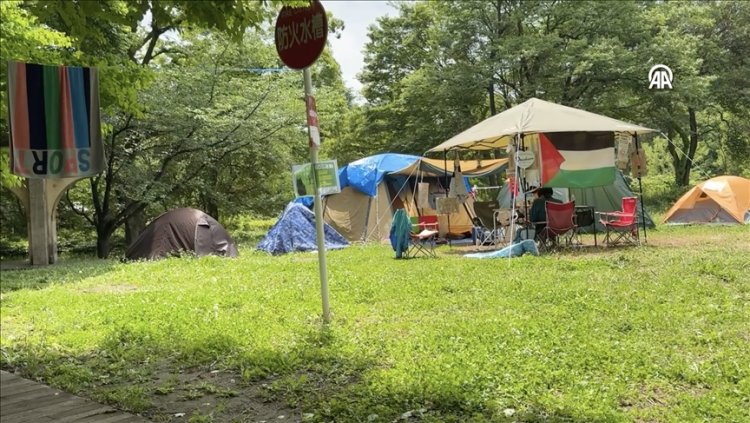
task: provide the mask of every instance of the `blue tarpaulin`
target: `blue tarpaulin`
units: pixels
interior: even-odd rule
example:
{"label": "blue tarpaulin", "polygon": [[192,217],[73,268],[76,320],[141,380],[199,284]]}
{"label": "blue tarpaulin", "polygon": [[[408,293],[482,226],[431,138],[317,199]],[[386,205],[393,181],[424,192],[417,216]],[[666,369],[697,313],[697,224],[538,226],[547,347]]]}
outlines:
{"label": "blue tarpaulin", "polygon": [[[259,243],[257,248],[273,255],[278,255],[296,251],[312,251],[317,250],[316,237],[315,214],[302,204],[292,202],[286,208],[277,222],[269,231],[264,239]],[[325,245],[327,250],[344,248],[349,245],[348,241],[334,229],[324,222]]]}
{"label": "blue tarpaulin", "polygon": [[[378,186],[385,176],[402,170],[412,165],[422,157],[410,155],[390,153],[385,153],[363,158],[353,162],[339,169],[339,181],[342,189],[349,186],[371,197],[375,197]],[[397,179],[396,187],[399,187],[406,183],[408,177],[404,176],[390,176]],[[465,176],[464,183],[466,184],[467,190],[471,189],[467,178]],[[452,172],[448,172],[448,176],[452,177]]]}
{"label": "blue tarpaulin", "polygon": [[359,191],[372,197],[376,195],[378,185],[383,179],[386,174],[399,171],[413,164],[421,158],[418,156],[386,153],[363,158],[353,162],[340,169],[339,174],[340,184],[342,189],[347,186],[351,186]]}

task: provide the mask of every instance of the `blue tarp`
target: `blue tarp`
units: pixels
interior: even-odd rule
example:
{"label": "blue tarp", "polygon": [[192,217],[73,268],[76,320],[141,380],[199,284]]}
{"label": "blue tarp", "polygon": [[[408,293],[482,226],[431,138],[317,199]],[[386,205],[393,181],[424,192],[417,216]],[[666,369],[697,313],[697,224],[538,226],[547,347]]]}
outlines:
{"label": "blue tarp", "polygon": [[[317,250],[316,237],[315,214],[302,204],[292,202],[286,208],[277,222],[269,231],[265,238],[259,243],[257,248],[273,255],[278,255],[296,251],[310,251]],[[344,248],[349,245],[348,241],[334,229],[324,222],[325,245],[327,250]]]}
{"label": "blue tarp", "polygon": [[339,175],[340,185],[342,189],[347,186],[351,186],[359,191],[372,197],[376,195],[378,185],[383,179],[386,174],[399,171],[413,164],[421,158],[419,156],[386,153],[363,158],[348,164],[339,170]]}
{"label": "blue tarp", "polygon": [[302,196],[294,199],[292,202],[301,204],[305,206],[309,209],[312,210],[314,206],[314,197],[312,196]]}
{"label": "blue tarp", "polygon": [[[377,187],[386,175],[397,172],[410,166],[422,157],[410,155],[390,153],[385,153],[359,159],[339,169],[339,180],[341,189],[350,186],[371,197],[375,196],[377,191]],[[406,183],[406,176],[397,177],[396,186],[399,187]],[[469,192],[471,187],[467,178],[465,176],[464,182]],[[447,175],[452,177],[452,172]]]}

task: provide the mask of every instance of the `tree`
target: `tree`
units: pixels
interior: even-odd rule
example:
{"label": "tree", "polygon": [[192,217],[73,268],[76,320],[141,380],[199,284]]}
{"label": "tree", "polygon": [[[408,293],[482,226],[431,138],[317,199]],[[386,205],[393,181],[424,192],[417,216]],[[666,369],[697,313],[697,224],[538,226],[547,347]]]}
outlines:
{"label": "tree", "polygon": [[0,181],[3,187],[16,186],[20,185],[21,180],[10,173],[8,166],[9,126],[7,119],[8,113],[7,60],[13,60],[42,63],[58,62],[69,56],[68,50],[72,44],[71,39],[63,33],[50,28],[44,25],[33,15],[21,7],[21,1],[0,2],[0,69]]}
{"label": "tree", "polygon": [[[364,122],[356,122],[380,141],[373,148],[384,147],[399,151],[419,153],[487,117],[496,107],[509,108],[533,96],[661,129],[673,140],[667,145],[672,159],[675,184],[689,184],[690,172],[696,159],[709,169],[742,169],[732,157],[747,157],[747,140],[742,130],[748,116],[747,61],[748,6],[741,2],[523,2],[504,0],[474,2],[431,2],[399,5],[399,16],[380,19],[370,31],[370,41],[366,47],[366,66],[361,78],[365,86]],[[675,70],[675,89],[657,92],[648,88],[648,69],[661,62]]]}

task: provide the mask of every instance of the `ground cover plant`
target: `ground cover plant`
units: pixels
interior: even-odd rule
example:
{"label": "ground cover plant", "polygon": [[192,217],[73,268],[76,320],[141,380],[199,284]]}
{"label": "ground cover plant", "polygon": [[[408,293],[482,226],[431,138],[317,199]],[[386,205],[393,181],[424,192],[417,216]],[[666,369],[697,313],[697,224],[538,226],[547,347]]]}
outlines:
{"label": "ground cover plant", "polygon": [[426,421],[623,422],[750,421],[750,314],[750,231],[742,227],[660,227],[643,247],[564,252],[509,260],[471,260],[460,257],[464,250],[441,246],[438,259],[395,260],[388,246],[366,245],[328,253],[333,324],[322,328],[316,254],[306,253],[272,257],[244,248],[239,259],[177,258],[154,262],[121,263],[113,260],[66,260],[48,268],[2,271],[2,368],[143,415],[155,421],[234,422],[270,420],[359,422]]}

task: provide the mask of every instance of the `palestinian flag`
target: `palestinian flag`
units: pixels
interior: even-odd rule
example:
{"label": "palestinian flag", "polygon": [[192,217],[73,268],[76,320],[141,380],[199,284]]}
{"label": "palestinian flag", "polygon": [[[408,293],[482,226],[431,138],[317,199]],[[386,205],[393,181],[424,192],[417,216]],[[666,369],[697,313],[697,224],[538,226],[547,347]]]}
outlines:
{"label": "palestinian flag", "polygon": [[8,90],[11,144],[10,167],[15,175],[30,178],[59,178],[93,176],[103,169],[104,159],[99,112],[98,71],[94,68],[37,65],[10,61],[8,67]]}
{"label": "palestinian flag", "polygon": [[614,132],[559,132],[555,133],[539,133],[542,187],[554,187],[581,188],[611,185],[615,179]]}

